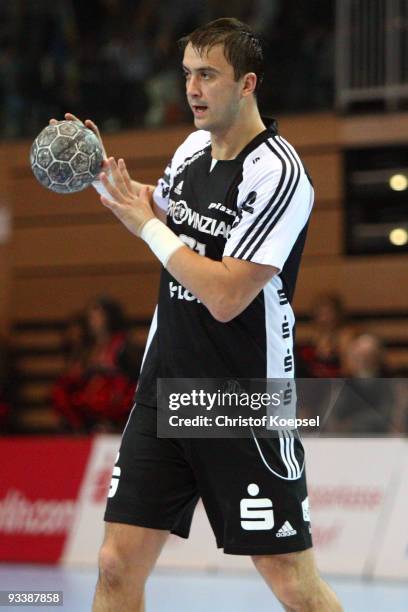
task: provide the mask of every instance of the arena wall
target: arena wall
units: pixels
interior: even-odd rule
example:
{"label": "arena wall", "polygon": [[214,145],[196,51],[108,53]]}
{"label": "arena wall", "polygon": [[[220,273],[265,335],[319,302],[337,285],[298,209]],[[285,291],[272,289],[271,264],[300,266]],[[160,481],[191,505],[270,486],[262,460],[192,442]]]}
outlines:
{"label": "arena wall", "polygon": [[[101,206],[94,191],[90,189],[75,195],[57,195],[42,188],[33,178],[28,164],[29,142],[2,144],[0,151],[2,162],[1,187],[12,210],[14,223],[11,239],[11,261],[2,256],[1,276],[5,280],[7,264],[10,283],[9,299],[2,295],[2,311],[8,302],[10,320],[64,317],[92,296],[107,289],[124,301],[133,316],[149,316],[153,308],[159,268],[149,251],[122,228],[114,217]],[[348,257],[343,256],[343,183],[342,150],[346,147],[401,141],[408,132],[408,114],[381,118],[377,116],[349,119],[326,114],[280,118],[280,132],[298,148],[314,180],[317,198],[297,290],[295,306],[298,312],[307,313],[315,294],[327,289],[338,291],[352,310],[405,309],[408,302],[408,288],[404,280],[408,256]],[[189,126],[152,131],[148,130],[105,137],[107,148],[112,155],[125,157],[132,175],[143,181],[154,183],[162,171],[175,148],[190,130]]]}

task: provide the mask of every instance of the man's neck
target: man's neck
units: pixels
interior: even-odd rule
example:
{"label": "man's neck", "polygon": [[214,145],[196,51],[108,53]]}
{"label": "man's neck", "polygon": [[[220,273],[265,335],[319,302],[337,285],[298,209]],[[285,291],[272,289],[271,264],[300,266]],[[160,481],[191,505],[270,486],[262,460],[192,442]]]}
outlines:
{"label": "man's neck", "polygon": [[244,118],[240,118],[223,132],[211,133],[212,151],[212,158],[219,160],[228,160],[235,159],[239,153],[243,150],[246,145],[265,129],[265,125],[262,120],[257,109],[249,115]]}

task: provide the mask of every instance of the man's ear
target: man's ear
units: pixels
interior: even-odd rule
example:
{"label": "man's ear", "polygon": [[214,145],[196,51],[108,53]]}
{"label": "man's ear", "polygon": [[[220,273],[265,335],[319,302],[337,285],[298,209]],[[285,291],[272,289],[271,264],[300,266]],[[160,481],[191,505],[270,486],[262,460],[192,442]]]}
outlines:
{"label": "man's ear", "polygon": [[243,84],[242,95],[246,97],[247,96],[253,94],[255,91],[258,79],[256,74],[252,72],[249,72],[243,76]]}

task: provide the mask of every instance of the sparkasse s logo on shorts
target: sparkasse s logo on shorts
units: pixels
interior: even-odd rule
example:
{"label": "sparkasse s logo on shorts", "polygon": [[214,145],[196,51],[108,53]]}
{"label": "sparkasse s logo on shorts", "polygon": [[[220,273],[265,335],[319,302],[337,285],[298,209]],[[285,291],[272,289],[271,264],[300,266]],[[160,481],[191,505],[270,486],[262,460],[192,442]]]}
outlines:
{"label": "sparkasse s logo on shorts", "polygon": [[255,497],[259,494],[259,485],[252,483],[247,486],[247,492],[252,497],[240,499],[240,511],[241,525],[242,529],[250,531],[265,530],[272,530],[274,526],[274,517],[272,500],[268,498],[259,498]]}

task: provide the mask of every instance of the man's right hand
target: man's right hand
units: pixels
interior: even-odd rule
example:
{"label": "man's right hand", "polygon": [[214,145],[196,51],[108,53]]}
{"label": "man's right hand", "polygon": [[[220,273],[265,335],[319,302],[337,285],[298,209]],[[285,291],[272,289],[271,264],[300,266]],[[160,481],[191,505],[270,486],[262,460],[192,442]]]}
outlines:
{"label": "man's right hand", "polygon": [[[105,168],[105,163],[107,159],[107,155],[102,139],[100,132],[96,124],[92,120],[86,119],[84,123],[76,116],[70,113],[66,113],[64,116],[65,120],[70,121],[76,121],[83,124],[88,128],[95,133],[101,145],[103,151],[104,159],[104,166]],[[55,124],[58,123],[58,119],[52,118],[49,122],[50,126]]]}
{"label": "man's right hand", "polygon": [[[77,117],[71,113],[65,113],[64,118],[69,121],[76,121],[81,123],[94,132],[98,139],[102,147],[104,158],[101,171],[109,174],[109,164],[107,155],[100,132],[96,124],[91,120],[87,118],[84,123]],[[149,200],[157,217],[164,222],[166,222],[166,213],[157,207],[153,199],[152,194],[155,186],[148,186],[149,188],[147,192]],[[132,192],[139,198],[141,191],[145,184],[129,179]],[[51,126],[59,122],[57,119],[53,118],[48,121]]]}

